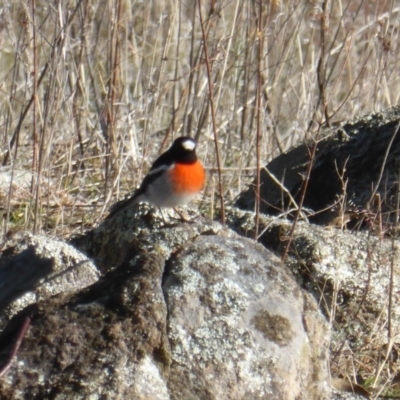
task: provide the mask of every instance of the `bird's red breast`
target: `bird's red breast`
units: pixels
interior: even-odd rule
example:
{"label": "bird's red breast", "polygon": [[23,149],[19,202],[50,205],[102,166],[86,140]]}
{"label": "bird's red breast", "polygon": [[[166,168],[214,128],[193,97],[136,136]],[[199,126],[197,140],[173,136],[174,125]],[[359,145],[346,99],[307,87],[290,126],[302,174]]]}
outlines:
{"label": "bird's red breast", "polygon": [[170,179],[176,193],[196,193],[200,192],[204,185],[205,181],[205,171],[201,163],[197,160],[194,164],[184,164],[176,163],[174,167],[170,172]]}

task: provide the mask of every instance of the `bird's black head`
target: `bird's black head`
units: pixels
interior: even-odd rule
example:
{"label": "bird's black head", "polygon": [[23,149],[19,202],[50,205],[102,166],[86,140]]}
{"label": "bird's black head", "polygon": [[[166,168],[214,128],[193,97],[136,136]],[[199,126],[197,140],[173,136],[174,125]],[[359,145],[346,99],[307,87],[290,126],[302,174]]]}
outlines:
{"label": "bird's black head", "polygon": [[196,151],[196,144],[195,140],[187,136],[183,136],[176,139],[169,150],[173,158],[176,162],[183,163],[193,163],[197,161]]}

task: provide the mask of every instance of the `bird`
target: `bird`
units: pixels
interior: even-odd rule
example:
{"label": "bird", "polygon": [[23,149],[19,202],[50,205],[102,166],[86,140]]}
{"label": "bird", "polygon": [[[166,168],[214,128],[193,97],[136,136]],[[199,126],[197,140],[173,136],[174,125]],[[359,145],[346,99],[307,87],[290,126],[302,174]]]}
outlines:
{"label": "bird", "polygon": [[123,211],[136,205],[141,202],[145,202],[160,208],[168,207],[173,208],[189,203],[202,189],[204,185],[206,176],[204,168],[201,162],[197,159],[196,150],[196,141],[188,136],[183,136],[175,139],[171,147],[157,158],[137,190],[130,194],[127,198],[120,201],[111,206],[107,219],[111,218]]}

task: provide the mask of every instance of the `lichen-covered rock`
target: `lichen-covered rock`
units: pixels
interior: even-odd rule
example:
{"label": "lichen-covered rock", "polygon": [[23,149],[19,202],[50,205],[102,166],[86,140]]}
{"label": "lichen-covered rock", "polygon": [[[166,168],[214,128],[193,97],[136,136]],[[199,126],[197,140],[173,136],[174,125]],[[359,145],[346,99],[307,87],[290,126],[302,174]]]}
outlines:
{"label": "lichen-covered rock", "polygon": [[316,303],[299,288],[290,273],[282,266],[277,258],[254,242],[241,238],[224,238],[217,236],[200,236],[170,260],[166,273],[164,287],[168,310],[168,336],[171,348],[171,366],[169,386],[174,389],[174,398],[223,399],[323,399],[326,392],[325,382],[327,357],[324,347],[327,340],[327,334],[324,323],[316,310]]}
{"label": "lichen-covered rock", "polygon": [[[30,307],[28,311],[32,319],[32,324],[24,341],[16,362],[0,383],[0,392],[8,399],[52,398],[57,399],[117,399],[157,399],[157,392],[166,390],[165,376],[170,362],[169,357],[168,342],[166,338],[166,309],[161,284],[163,269],[163,259],[155,254],[148,254],[144,257],[138,255],[134,261],[124,264],[109,273],[94,285],[74,295],[66,296],[59,295]],[[11,337],[7,329],[0,339],[4,336]]]}
{"label": "lichen-covered rock", "polygon": [[[394,360],[398,360],[397,339],[388,340],[389,330],[395,339],[400,328],[400,244],[397,238],[380,238],[367,232],[352,232],[331,228],[324,228],[300,221],[296,227],[285,264],[289,267],[300,286],[312,294],[332,326],[331,346],[331,373],[334,378],[356,376],[360,380],[348,383],[351,391],[359,384],[377,379],[376,386],[385,385],[392,380],[397,391],[397,379],[391,370]],[[267,248],[281,256],[284,252],[292,225],[289,221],[260,216],[259,241]],[[254,235],[254,213],[234,209],[229,209],[227,215],[228,225],[243,235]],[[381,369],[380,377],[376,378],[375,371]]]}
{"label": "lichen-covered rock", "polygon": [[17,235],[5,243],[0,254],[0,330],[12,316],[29,305],[46,299],[57,294],[74,292],[86,287],[97,281],[100,275],[96,267],[86,256],[70,245],[62,241],[49,237],[27,234]]}
{"label": "lichen-covered rock", "polygon": [[[313,165],[307,184],[307,191],[303,194],[304,180],[310,160],[310,154],[315,142],[303,143],[278,156],[260,170],[260,211],[272,215],[294,215],[287,210],[294,210],[303,195],[302,206],[309,216],[309,220],[322,225],[343,223],[340,218],[346,213],[344,220],[354,225],[361,224],[363,219],[370,219],[379,214],[386,228],[398,227],[398,215],[395,211],[398,207],[398,183],[400,151],[400,136],[399,132],[400,107],[396,106],[379,112],[373,112],[344,123],[336,129],[330,128],[322,132],[317,144]],[[254,181],[247,190],[243,191],[236,201],[236,206],[242,209],[251,211],[255,209],[256,194]]]}
{"label": "lichen-covered rock", "polygon": [[[325,322],[314,300],[299,288],[291,274],[274,255],[255,242],[240,237],[217,223],[198,217],[191,223],[172,220],[166,212],[167,221],[147,207],[141,207],[135,215],[130,211],[73,240],[74,245],[92,256],[104,274],[98,282],[74,294],[58,295],[30,306],[14,318],[0,338],[10,340],[19,318],[28,313],[33,321],[16,360],[0,384],[0,392],[6,398],[18,399],[39,398],[68,399],[215,399],[276,399],[283,400],[328,398],[327,348],[329,339]],[[0,353],[5,354],[8,348],[6,343]]]}

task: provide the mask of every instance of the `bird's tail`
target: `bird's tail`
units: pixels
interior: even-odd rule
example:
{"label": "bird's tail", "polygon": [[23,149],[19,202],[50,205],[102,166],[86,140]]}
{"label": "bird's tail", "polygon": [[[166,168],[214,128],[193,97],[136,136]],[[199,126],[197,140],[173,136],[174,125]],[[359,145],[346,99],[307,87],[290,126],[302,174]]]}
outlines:
{"label": "bird's tail", "polygon": [[125,198],[113,204],[110,208],[108,216],[105,219],[107,220],[112,218],[119,213],[134,206],[139,203],[140,200],[138,194],[134,194],[133,196],[131,195],[127,198]]}

